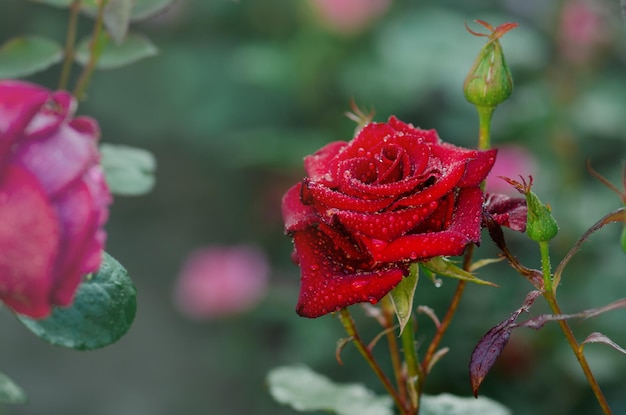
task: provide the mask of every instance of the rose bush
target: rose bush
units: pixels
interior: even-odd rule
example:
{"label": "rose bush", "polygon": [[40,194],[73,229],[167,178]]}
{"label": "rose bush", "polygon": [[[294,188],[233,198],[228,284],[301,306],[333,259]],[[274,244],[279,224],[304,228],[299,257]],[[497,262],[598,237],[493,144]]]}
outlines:
{"label": "rose bush", "polygon": [[369,123],[350,142],[338,141],[329,144],[304,160],[307,177],[287,191],[282,202],[285,231],[294,238],[294,259],[301,269],[301,289],[296,311],[303,317],[317,317],[353,304],[367,301],[375,303],[396,286],[407,273],[410,263],[442,255],[460,255],[469,243],[479,243],[484,196],[480,186],[494,164],[496,150],[480,151],[461,148],[442,142],[434,130],[422,130],[391,117],[387,123]]}
{"label": "rose bush", "polygon": [[36,318],[48,316],[53,305],[64,306],[69,305],[83,276],[99,269],[105,237],[102,227],[106,220],[111,197],[99,162],[100,156],[96,145],[99,137],[99,129],[95,120],[85,117],[72,118],[77,103],[68,92],[52,92],[38,86],[19,81],[0,81],[0,299],[15,312]]}

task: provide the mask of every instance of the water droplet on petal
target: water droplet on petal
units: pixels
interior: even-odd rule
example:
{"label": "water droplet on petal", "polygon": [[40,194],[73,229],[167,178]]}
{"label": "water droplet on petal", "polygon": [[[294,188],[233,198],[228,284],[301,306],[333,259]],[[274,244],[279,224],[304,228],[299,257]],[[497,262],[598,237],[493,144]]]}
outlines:
{"label": "water droplet on petal", "polygon": [[376,297],[370,296],[371,297],[367,297],[369,298],[367,299],[369,303],[373,304],[377,304],[378,300]]}
{"label": "water droplet on petal", "polygon": [[364,288],[368,283],[367,281],[356,281],[352,282],[352,287],[356,290],[360,290]]}

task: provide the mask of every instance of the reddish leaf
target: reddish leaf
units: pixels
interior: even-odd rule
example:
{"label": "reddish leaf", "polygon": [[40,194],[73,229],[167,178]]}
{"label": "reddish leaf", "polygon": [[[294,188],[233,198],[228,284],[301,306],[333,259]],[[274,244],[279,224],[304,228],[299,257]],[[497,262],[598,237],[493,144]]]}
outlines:
{"label": "reddish leaf", "polygon": [[527,312],[535,300],[541,293],[538,291],[532,291],[527,296],[522,307],[513,312],[509,318],[495,326],[484,335],[473,350],[469,367],[471,384],[474,395],[477,397],[479,388],[482,382],[504,349],[510,337],[512,330],[518,326],[514,323],[522,312]]}

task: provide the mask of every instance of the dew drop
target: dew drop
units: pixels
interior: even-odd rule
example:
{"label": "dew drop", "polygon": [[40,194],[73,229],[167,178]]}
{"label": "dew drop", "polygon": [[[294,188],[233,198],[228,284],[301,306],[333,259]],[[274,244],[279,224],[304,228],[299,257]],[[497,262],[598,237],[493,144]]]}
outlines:
{"label": "dew drop", "polygon": [[440,288],[443,284],[442,280],[437,278],[433,280],[434,284],[436,288]]}
{"label": "dew drop", "polygon": [[375,297],[371,296],[370,295],[367,299],[369,303],[373,304],[377,304],[378,303],[378,299]]}
{"label": "dew drop", "polygon": [[356,290],[362,290],[367,284],[367,282],[365,281],[356,281],[352,282],[352,287]]}

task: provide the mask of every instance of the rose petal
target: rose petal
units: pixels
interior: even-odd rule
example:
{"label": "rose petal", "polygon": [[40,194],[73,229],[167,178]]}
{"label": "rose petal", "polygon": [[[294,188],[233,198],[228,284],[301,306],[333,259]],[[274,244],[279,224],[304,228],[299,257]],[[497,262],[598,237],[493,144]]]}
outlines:
{"label": "rose petal", "polygon": [[415,127],[411,124],[405,123],[399,120],[395,116],[391,116],[388,120],[388,124],[396,131],[419,136],[423,142],[433,144],[440,144],[440,139],[435,129],[423,130]]}
{"label": "rose petal", "polygon": [[355,232],[370,238],[377,237],[387,241],[397,238],[409,232],[427,218],[438,206],[438,202],[432,202],[429,204],[400,210],[366,214],[342,210],[332,210],[328,212],[338,219],[341,224],[350,232]]}
{"label": "rose petal", "polygon": [[379,211],[391,205],[396,198],[391,197],[372,199],[366,199],[348,195],[335,190],[330,189],[324,185],[316,182],[305,179],[303,182],[304,185],[302,193],[303,200],[317,209],[321,210],[328,207],[366,213],[367,212],[371,213]]}
{"label": "rose petal", "polygon": [[513,198],[500,194],[491,194],[487,196],[485,204],[485,210],[490,213],[496,222],[502,226],[506,226],[516,231],[524,232],[526,228],[527,216],[527,211],[526,200],[523,198]]}
{"label": "rose petal", "polygon": [[328,144],[314,154],[305,157],[304,162],[305,170],[309,178],[316,181],[321,181],[327,184],[332,184],[336,180],[332,173],[336,171],[336,163],[333,163],[337,154],[346,147],[347,143],[343,141],[337,141]]}
{"label": "rose petal", "polygon": [[431,232],[406,235],[390,242],[386,242],[379,239],[367,238],[362,238],[363,242],[372,255],[373,260],[384,263],[411,260],[422,260],[441,255],[461,255],[468,243],[480,241],[480,225],[483,196],[481,190],[477,188],[467,188],[461,190],[457,199],[457,206],[449,228],[440,232]]}
{"label": "rose petal", "polygon": [[463,176],[466,168],[466,162],[457,162],[457,163],[447,166],[445,174],[436,180],[435,183],[421,191],[417,192],[414,194],[400,199],[391,207],[392,209],[400,207],[415,206],[423,205],[437,200],[454,189]]}
{"label": "rose petal", "polygon": [[59,230],[55,212],[51,209],[44,191],[35,177],[24,169],[14,166],[8,166],[0,183],[1,192],[0,197],[0,273],[2,277],[0,285],[0,299],[9,307],[19,313],[38,318],[48,315],[51,309],[50,292],[52,283],[51,272],[57,251],[59,236]]}
{"label": "rose petal", "polygon": [[0,96],[2,99],[0,105],[0,166],[5,165],[5,158],[8,157],[9,151],[14,142],[22,135],[22,131],[30,122],[35,115],[45,103],[49,96],[49,92],[42,88],[25,82],[10,80],[5,80],[0,83]]}
{"label": "rose petal", "polygon": [[282,213],[285,226],[284,227],[286,233],[302,230],[314,223],[319,221],[319,216],[314,208],[303,204],[300,197],[302,186],[301,181],[289,189],[283,197],[282,202]]}
{"label": "rose petal", "polygon": [[378,301],[400,282],[406,270],[397,265],[384,269],[373,271],[356,271],[351,265],[351,261],[341,255],[340,251],[333,249],[334,242],[318,229],[310,228],[305,231],[295,232],[294,241],[301,270],[301,288],[296,311],[300,316],[314,318],[346,307],[356,303],[368,301],[374,303]]}
{"label": "rose petal", "polygon": [[92,137],[80,133],[65,125],[61,125],[57,131],[44,140],[34,140],[21,144],[15,156],[16,161],[37,176],[48,195],[53,196],[82,176],[90,166],[98,162],[99,157]]}
{"label": "rose petal", "polygon": [[494,164],[496,159],[497,150],[495,149],[484,151],[478,151],[475,158],[469,161],[466,167],[466,171],[463,177],[458,184],[459,187],[466,187],[479,186],[486,178]]}

